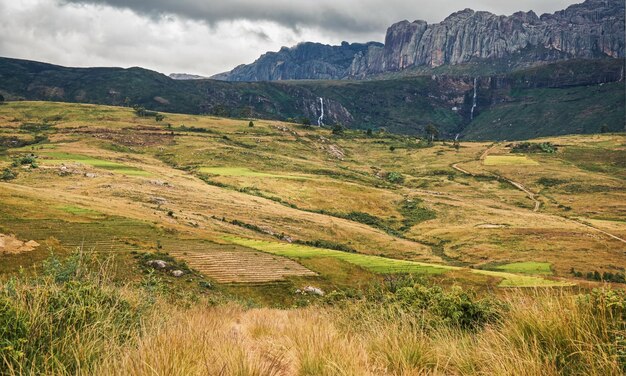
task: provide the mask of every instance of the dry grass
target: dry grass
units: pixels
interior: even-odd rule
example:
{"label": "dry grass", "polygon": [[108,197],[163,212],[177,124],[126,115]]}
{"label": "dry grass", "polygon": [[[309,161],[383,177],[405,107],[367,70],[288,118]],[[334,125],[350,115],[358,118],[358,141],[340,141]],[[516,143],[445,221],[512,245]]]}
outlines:
{"label": "dry grass", "polygon": [[138,345],[108,359],[103,366],[100,374],[133,375],[458,375],[621,375],[616,338],[621,311],[609,310],[605,295],[594,301],[584,302],[573,296],[560,293],[539,293],[533,296],[515,295],[508,298],[511,309],[500,322],[475,333],[442,327],[433,331],[422,328],[418,316],[389,316],[382,311],[358,312],[364,308],[357,306],[344,309],[330,308],[310,308],[286,311],[265,309],[245,310],[237,306],[227,306],[168,312],[155,328],[147,330],[138,341]]}

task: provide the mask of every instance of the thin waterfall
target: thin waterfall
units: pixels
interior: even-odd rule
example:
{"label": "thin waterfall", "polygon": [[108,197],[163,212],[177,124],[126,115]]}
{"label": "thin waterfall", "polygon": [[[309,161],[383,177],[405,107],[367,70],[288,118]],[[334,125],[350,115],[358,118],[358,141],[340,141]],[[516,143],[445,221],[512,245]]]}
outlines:
{"label": "thin waterfall", "polygon": [[475,76],[474,78],[474,100],[472,104],[472,111],[470,115],[470,120],[474,120],[474,110],[475,110],[477,105],[476,102],[476,97],[478,93],[478,91],[476,85],[478,82],[478,80]]}
{"label": "thin waterfall", "polygon": [[320,97],[319,99],[321,108],[321,114],[319,118],[318,119],[318,126],[320,126],[320,127],[324,125],[323,121],[324,119],[324,102],[323,98]]}

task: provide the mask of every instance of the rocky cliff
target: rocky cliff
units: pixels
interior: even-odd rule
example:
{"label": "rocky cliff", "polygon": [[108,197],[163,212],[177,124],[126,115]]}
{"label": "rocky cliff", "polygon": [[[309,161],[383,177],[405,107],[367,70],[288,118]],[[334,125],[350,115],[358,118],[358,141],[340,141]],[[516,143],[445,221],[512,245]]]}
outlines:
{"label": "rocky cliff", "polygon": [[346,78],[356,54],[366,54],[370,48],[382,48],[382,44],[373,42],[365,44],[356,43],[352,44],[345,42],[338,46],[333,46],[316,43],[306,42],[291,48],[283,47],[279,52],[270,52],[265,54],[252,64],[239,66],[230,72],[219,74],[211,78],[230,81],[264,81],[306,79],[339,79]]}
{"label": "rocky cliff", "polygon": [[498,62],[505,68],[517,68],[521,65],[581,58],[625,58],[625,5],[623,0],[588,0],[552,14],[537,15],[533,12],[519,12],[509,16],[500,16],[487,12],[478,12],[468,9],[454,13],[440,23],[431,25],[424,21],[402,21],[391,26],[387,32],[384,45],[376,43],[362,44],[351,44],[345,43],[340,46],[329,46],[311,43],[305,43],[292,48],[283,48],[279,52],[265,54],[253,64],[239,66],[232,71],[215,77],[219,79],[235,81],[253,81],[299,79],[329,79],[364,78],[382,73],[402,71],[411,68],[429,69],[481,61]]}

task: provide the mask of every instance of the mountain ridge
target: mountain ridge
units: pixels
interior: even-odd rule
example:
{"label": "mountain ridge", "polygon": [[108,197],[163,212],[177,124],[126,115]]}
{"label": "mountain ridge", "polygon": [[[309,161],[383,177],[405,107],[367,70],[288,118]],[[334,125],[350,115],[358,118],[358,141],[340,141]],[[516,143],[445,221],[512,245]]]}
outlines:
{"label": "mountain ridge", "polygon": [[[306,79],[364,79],[391,72],[400,72],[413,68],[432,69],[468,63],[478,60],[491,60],[509,66],[509,70],[522,67],[562,60],[600,58],[624,58],[624,2],[620,0],[588,0],[554,13],[538,16],[532,11],[515,13],[510,16],[500,16],[489,12],[466,9],[451,14],[440,23],[430,24],[421,20],[410,22],[406,20],[395,23],[387,31],[384,44],[373,42],[362,44],[343,43],[338,47],[309,42],[302,43],[290,48],[284,47],[278,52],[268,52],[251,64],[240,65],[231,71],[216,75],[211,78],[229,81],[264,81]],[[345,57],[341,63],[336,62],[337,54]],[[352,58],[349,64],[344,61],[351,54]]]}

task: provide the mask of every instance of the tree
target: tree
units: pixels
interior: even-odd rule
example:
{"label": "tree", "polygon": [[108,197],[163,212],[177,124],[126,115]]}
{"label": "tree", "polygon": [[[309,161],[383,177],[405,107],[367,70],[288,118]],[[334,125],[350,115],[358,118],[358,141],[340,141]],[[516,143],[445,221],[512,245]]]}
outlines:
{"label": "tree", "polygon": [[301,123],[303,124],[301,125],[307,126],[307,127],[311,125],[311,122],[309,118],[302,118]]}
{"label": "tree", "polygon": [[156,114],[155,116],[155,120],[158,122],[162,122],[160,121],[164,120],[165,116],[161,114]]}
{"label": "tree", "polygon": [[342,135],[344,132],[344,128],[341,124],[337,124],[333,126],[332,130],[332,134],[337,135]]}
{"label": "tree", "polygon": [[254,122],[252,121],[250,121],[248,125],[250,127],[254,127]]}
{"label": "tree", "polygon": [[609,127],[606,125],[602,125],[600,128],[600,133],[609,133],[610,131]]}
{"label": "tree", "polygon": [[430,124],[426,126],[425,131],[430,144],[431,143],[435,140],[433,139],[437,138],[439,136],[439,132],[437,128],[431,124]]}
{"label": "tree", "polygon": [[371,137],[373,134],[373,132],[371,128],[368,128],[366,131],[366,135],[369,137]]}
{"label": "tree", "polygon": [[394,147],[393,145],[389,147],[389,150],[392,152],[394,152],[396,148],[395,149],[395,145]]}
{"label": "tree", "polygon": [[0,104],[4,103],[5,99],[3,95],[0,94]]}

